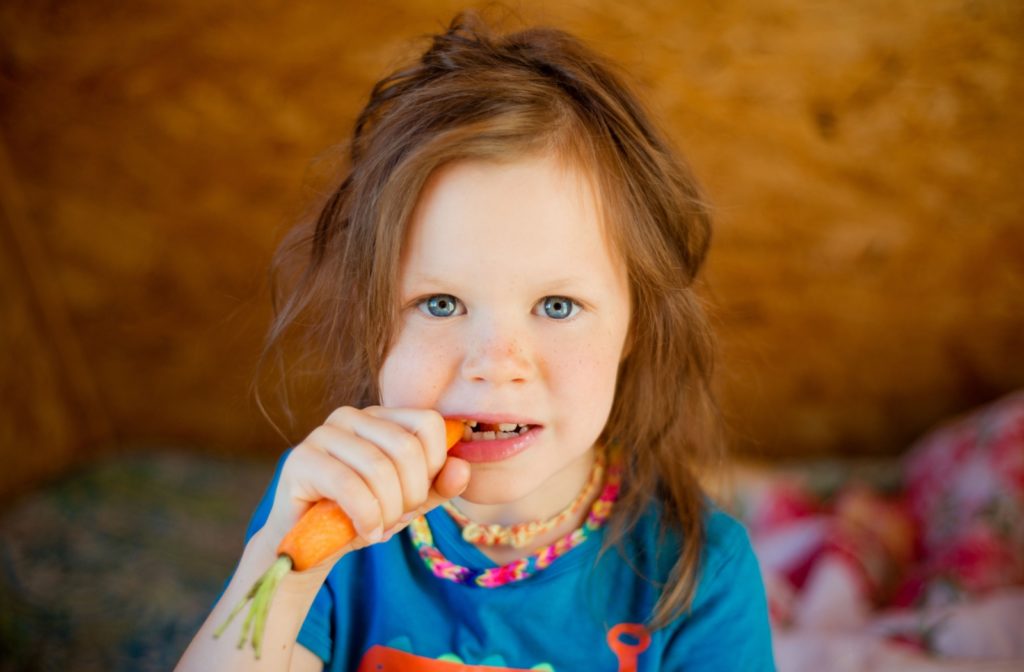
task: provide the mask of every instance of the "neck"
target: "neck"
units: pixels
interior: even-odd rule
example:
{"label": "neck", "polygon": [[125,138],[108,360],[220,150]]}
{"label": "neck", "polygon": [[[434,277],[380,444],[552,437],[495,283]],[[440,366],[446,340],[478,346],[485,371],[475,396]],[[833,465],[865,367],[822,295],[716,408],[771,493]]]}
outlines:
{"label": "neck", "polygon": [[[513,502],[498,504],[477,504],[460,499],[455,500],[456,507],[469,519],[483,525],[496,524],[505,526],[532,520],[545,520],[554,516],[571,504],[586,486],[596,458],[594,450],[590,450],[571,465],[538,487],[529,495]],[[528,556],[549,545],[580,527],[586,519],[593,503],[602,490],[598,487],[576,513],[554,528],[538,536],[525,546],[520,548],[501,546],[477,546],[479,550],[496,563],[503,564]]]}

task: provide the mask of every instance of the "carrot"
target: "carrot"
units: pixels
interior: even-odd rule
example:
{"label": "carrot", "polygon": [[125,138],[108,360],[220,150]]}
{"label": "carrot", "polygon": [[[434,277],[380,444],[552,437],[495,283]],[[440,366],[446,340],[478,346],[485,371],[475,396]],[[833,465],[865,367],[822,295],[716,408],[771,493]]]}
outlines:
{"label": "carrot", "polygon": [[[256,659],[260,658],[263,631],[273,596],[280,581],[292,570],[303,571],[316,565],[351,542],[357,536],[352,521],[336,502],[324,499],[319,501],[306,511],[296,524],[281,541],[277,549],[278,558],[266,573],[257,580],[247,594],[236,606],[225,621],[214,633],[215,639],[220,636],[246,604],[252,602],[243,626],[237,648],[242,649],[251,632]],[[449,450],[462,438],[465,424],[461,421],[445,419],[446,445]]]}

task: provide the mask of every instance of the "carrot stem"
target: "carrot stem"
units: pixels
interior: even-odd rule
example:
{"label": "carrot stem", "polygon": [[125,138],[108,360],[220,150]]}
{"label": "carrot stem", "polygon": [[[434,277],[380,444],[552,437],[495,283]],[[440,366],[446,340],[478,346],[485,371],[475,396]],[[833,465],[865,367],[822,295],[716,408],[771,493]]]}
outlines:
{"label": "carrot stem", "polygon": [[237,648],[242,649],[250,636],[256,659],[260,658],[264,630],[269,609],[278,586],[283,577],[292,569],[292,559],[286,555],[281,555],[267,571],[259,578],[241,601],[237,604],[224,622],[214,631],[214,637],[219,638],[241,610],[249,603],[250,607],[243,625]]}

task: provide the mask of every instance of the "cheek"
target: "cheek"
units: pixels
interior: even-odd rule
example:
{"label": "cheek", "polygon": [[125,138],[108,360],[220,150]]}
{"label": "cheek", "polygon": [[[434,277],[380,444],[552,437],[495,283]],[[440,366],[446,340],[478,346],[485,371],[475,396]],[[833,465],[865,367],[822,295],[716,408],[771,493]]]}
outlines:
{"label": "cheek", "polygon": [[550,378],[558,388],[557,394],[568,402],[566,408],[573,414],[590,420],[602,426],[610,411],[614,393],[622,345],[614,338],[598,338],[581,341],[562,349],[549,360]]}
{"label": "cheek", "polygon": [[381,404],[386,407],[434,408],[449,379],[451,371],[451,361],[455,354],[454,348],[443,342],[433,343],[422,335],[413,334],[405,330],[388,354],[380,373]]}

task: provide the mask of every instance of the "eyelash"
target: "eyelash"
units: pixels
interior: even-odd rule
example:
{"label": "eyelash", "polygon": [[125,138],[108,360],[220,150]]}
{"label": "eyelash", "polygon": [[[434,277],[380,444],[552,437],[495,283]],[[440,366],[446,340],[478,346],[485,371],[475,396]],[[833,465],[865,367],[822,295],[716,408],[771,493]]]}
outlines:
{"label": "eyelash", "polygon": [[569,306],[570,313],[565,317],[559,318],[555,318],[548,315],[552,319],[558,321],[568,321],[574,318],[579,313],[582,308],[580,303],[568,297],[560,296],[547,296],[540,300],[537,305],[543,311],[546,303],[550,301],[565,302],[571,305]]}
{"label": "eyelash", "polygon": [[[465,308],[461,301],[452,295],[442,294],[436,294],[422,298],[415,303],[416,308],[427,317],[435,319],[443,319],[464,314]],[[568,321],[577,316],[583,307],[580,302],[569,297],[553,295],[544,297],[536,304],[534,314],[541,316],[546,316],[555,321]],[[547,301],[568,302],[571,310],[567,316],[560,318],[553,317],[544,313],[544,307]],[[438,303],[445,302],[454,302],[453,312],[447,315],[436,315],[430,312],[430,303],[441,299]]]}
{"label": "eyelash", "polygon": [[[456,315],[460,315],[464,313],[465,309],[460,300],[453,296],[445,294],[436,294],[423,298],[416,302],[416,307],[428,317],[436,319],[442,319]],[[430,313],[429,304],[433,301],[439,299],[454,302],[456,312],[461,308],[461,312],[441,316]]]}

